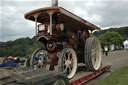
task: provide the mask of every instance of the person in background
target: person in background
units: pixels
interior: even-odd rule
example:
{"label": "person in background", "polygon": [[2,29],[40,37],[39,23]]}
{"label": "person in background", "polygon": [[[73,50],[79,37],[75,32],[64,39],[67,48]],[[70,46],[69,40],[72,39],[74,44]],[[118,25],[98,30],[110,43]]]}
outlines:
{"label": "person in background", "polygon": [[35,62],[33,63],[39,67],[37,68],[41,68],[43,64],[43,57],[44,56],[40,55],[35,57]]}
{"label": "person in background", "polygon": [[43,56],[41,55],[39,56],[38,65],[39,65],[38,68],[41,68],[43,65]]}
{"label": "person in background", "polygon": [[102,47],[102,51],[103,55],[105,54],[104,47]]}
{"label": "person in background", "polygon": [[124,45],[122,43],[122,50],[124,50]]}
{"label": "person in background", "polygon": [[14,58],[14,62],[17,63],[17,66],[20,66],[20,57],[18,56]]}
{"label": "person in background", "polygon": [[13,57],[11,56],[10,55],[7,59],[7,61],[4,61],[4,62],[0,64],[0,67],[16,67],[17,65],[17,63],[15,63]]}
{"label": "person in background", "polygon": [[108,56],[108,47],[106,46],[104,47],[105,55]]}
{"label": "person in background", "polygon": [[7,61],[8,59],[8,57],[6,56],[4,56],[3,63]]}

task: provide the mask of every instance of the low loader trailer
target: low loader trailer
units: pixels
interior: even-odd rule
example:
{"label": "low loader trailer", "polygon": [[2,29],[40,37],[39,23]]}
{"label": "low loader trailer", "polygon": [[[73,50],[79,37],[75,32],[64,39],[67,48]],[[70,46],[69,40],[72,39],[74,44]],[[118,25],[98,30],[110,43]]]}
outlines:
{"label": "low loader trailer", "polygon": [[110,67],[111,66],[105,66],[100,69],[94,72],[86,71],[81,70],[77,72],[75,76],[71,79],[68,79],[66,73],[67,72],[61,72],[47,71],[46,69],[42,68],[37,70],[33,70],[29,68],[21,68],[23,69],[15,68],[1,68],[0,71],[0,85],[80,85],[85,83],[90,80],[91,80],[96,77],[102,74],[107,71]]}

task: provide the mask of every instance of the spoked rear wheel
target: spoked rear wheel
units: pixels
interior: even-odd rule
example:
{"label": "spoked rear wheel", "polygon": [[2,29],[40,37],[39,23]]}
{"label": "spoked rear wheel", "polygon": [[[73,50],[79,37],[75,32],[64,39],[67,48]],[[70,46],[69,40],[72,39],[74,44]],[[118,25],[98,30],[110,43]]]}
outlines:
{"label": "spoked rear wheel", "polygon": [[48,56],[47,58],[48,54],[48,53],[45,49],[39,48],[35,50],[32,55],[30,59],[30,65],[32,69],[36,69],[35,70],[43,67],[47,69],[48,71],[49,69],[49,68],[47,64],[43,64],[48,61]]}
{"label": "spoked rear wheel", "polygon": [[63,71],[67,72],[67,76],[69,79],[74,77],[75,74],[77,69],[77,57],[75,51],[71,48],[64,48],[62,51],[60,56],[59,57],[58,65],[59,69],[59,71]]}
{"label": "spoked rear wheel", "polygon": [[99,39],[98,39],[95,37],[91,37],[87,39],[85,44],[84,55],[85,63],[87,68],[90,70],[94,71],[99,69],[101,65],[102,56],[101,53],[102,55],[101,51],[101,47]]}

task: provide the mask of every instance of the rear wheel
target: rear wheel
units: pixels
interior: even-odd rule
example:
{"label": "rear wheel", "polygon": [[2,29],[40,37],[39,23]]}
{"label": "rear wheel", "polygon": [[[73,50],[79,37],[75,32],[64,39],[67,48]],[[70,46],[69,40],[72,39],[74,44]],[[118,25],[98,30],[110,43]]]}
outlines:
{"label": "rear wheel", "polygon": [[86,67],[90,70],[94,71],[99,69],[101,65],[102,56],[101,53],[102,55],[101,51],[101,47],[99,39],[98,39],[95,37],[91,37],[87,39],[85,45],[84,52],[84,56]]}
{"label": "rear wheel", "polygon": [[61,53],[59,57],[58,66],[59,67],[59,71],[65,71],[67,74],[67,76],[69,79],[74,77],[75,74],[77,69],[77,57],[75,51],[71,48],[64,48]]}

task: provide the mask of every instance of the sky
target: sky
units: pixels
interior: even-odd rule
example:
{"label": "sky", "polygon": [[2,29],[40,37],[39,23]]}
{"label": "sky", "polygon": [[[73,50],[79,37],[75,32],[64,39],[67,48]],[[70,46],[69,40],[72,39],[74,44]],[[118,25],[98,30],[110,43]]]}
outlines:
{"label": "sky", "polygon": [[[111,27],[115,27],[128,26],[128,0],[58,0],[59,2],[58,1],[59,6],[60,6],[68,10],[77,15],[101,28],[101,29],[105,29]],[[51,0],[0,0],[0,41],[3,41],[14,40],[18,38],[27,37],[33,37],[35,34],[35,26],[34,22],[27,20],[24,18],[24,14],[32,10],[45,7],[51,6]]]}

